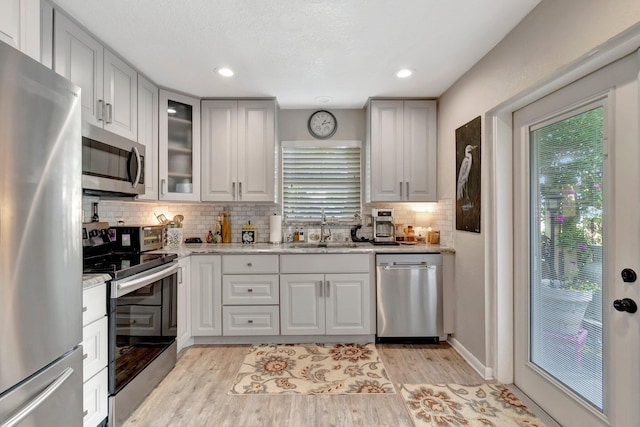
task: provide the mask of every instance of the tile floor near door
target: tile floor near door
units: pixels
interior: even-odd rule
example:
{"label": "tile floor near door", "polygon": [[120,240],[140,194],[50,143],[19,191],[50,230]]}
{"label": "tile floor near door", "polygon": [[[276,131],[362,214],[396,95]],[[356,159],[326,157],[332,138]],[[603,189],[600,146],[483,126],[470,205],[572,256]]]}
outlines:
{"label": "tile floor near door", "polygon": [[[249,395],[227,395],[248,349],[249,345],[216,345],[212,346],[194,346],[182,351],[175,368],[151,394],[126,423],[125,427],[144,426],[213,426],[220,427],[277,426],[282,427],[323,426],[413,426],[399,394],[387,395]],[[476,384],[485,382],[452,347],[445,343],[437,345],[382,344],[376,347],[393,383],[418,383],[441,384],[445,383]]]}

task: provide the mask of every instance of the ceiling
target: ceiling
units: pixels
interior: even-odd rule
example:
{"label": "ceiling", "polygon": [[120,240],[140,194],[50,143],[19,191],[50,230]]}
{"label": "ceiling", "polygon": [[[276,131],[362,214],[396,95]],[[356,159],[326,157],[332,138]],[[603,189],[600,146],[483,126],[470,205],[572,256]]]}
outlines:
{"label": "ceiling", "polygon": [[[210,0],[53,0],[95,35],[158,85],[200,97],[277,97],[281,108],[362,108],[369,97],[438,97],[492,48],[536,6],[539,0]],[[223,65],[236,71],[233,77],[221,77],[212,70]],[[415,74],[405,79],[398,79],[393,73],[403,67],[413,68]],[[317,97],[331,97],[328,103],[317,102]]]}

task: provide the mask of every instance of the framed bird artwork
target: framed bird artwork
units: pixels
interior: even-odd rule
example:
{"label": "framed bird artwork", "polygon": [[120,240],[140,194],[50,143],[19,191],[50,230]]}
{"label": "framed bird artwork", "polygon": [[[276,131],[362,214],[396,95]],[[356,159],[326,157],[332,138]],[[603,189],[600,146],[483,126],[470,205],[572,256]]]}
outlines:
{"label": "framed bird artwork", "polygon": [[481,195],[481,116],[478,117],[455,130],[456,142],[456,229],[466,231],[480,233]]}

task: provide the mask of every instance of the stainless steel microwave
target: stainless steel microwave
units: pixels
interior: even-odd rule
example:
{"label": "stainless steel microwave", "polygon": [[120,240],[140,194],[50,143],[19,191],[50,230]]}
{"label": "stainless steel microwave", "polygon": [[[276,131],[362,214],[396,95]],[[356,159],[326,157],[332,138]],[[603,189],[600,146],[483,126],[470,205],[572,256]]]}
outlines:
{"label": "stainless steel microwave", "polygon": [[144,194],[145,180],[144,171],[145,147],[141,144],[88,124],[84,122],[82,132],[82,184],[84,193],[90,195],[117,197],[132,197]]}

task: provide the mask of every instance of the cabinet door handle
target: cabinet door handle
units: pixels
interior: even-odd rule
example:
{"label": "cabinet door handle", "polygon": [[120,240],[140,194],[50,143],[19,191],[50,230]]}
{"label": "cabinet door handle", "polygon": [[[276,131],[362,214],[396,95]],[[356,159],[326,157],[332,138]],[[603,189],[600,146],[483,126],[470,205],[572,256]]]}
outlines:
{"label": "cabinet door handle", "polygon": [[402,182],[399,182],[400,192],[400,198],[402,201],[403,197],[403,187]]}
{"label": "cabinet door handle", "polygon": [[239,185],[239,200],[242,200],[242,182],[239,182],[238,187]]}
{"label": "cabinet door handle", "polygon": [[327,280],[325,283],[326,283],[326,297],[329,298],[330,296],[330,281]]}
{"label": "cabinet door handle", "polygon": [[320,289],[319,296],[322,297],[323,297],[323,285],[324,287],[323,281],[319,281],[319,286],[320,284],[319,289]]}
{"label": "cabinet door handle", "polygon": [[89,411],[90,410],[85,410],[83,413],[83,417],[86,417],[88,415]]}
{"label": "cabinet door handle", "polygon": [[248,267],[252,267],[252,263],[250,262],[248,263],[247,264]]}
{"label": "cabinet door handle", "polygon": [[236,198],[236,184],[234,181],[232,184],[232,188],[233,200],[237,199]]}
{"label": "cabinet door handle", "polygon": [[247,292],[251,293],[254,291],[252,290],[254,289],[250,288],[246,290],[248,291]]}
{"label": "cabinet door handle", "polygon": [[182,276],[182,267],[179,267],[178,272],[178,284],[182,284],[183,279]]}
{"label": "cabinet door handle", "polygon": [[113,115],[113,108],[112,104],[108,103],[106,103],[107,116],[107,120],[104,122],[108,124],[112,123]]}
{"label": "cabinet door handle", "polygon": [[165,188],[166,184],[166,180],[165,179],[161,179],[161,183],[160,187],[161,195],[164,195],[166,193]]}
{"label": "cabinet door handle", "polygon": [[98,100],[97,102],[97,106],[96,117],[98,121],[104,121],[104,104],[103,100]]}
{"label": "cabinet door handle", "polygon": [[252,318],[251,320],[250,318],[248,321],[249,324],[252,324],[253,322]]}
{"label": "cabinet door handle", "polygon": [[88,309],[87,305],[86,307],[85,305],[82,309],[82,311],[83,313],[87,311]]}
{"label": "cabinet door handle", "polygon": [[407,180],[406,185],[406,197],[408,201],[410,196],[409,187],[409,183]]}

